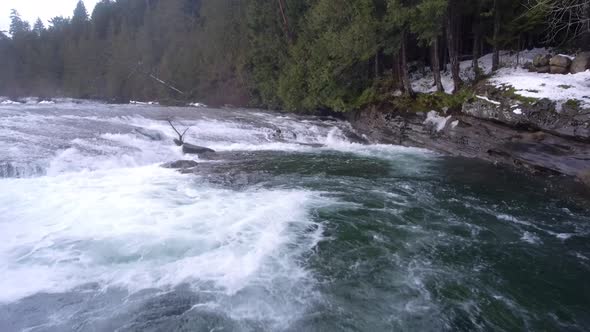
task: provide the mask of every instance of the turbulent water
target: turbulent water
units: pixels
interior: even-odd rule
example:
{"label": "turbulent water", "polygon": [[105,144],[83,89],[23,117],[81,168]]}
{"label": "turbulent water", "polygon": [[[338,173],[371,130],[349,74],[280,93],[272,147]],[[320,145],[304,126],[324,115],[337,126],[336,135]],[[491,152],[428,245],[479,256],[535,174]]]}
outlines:
{"label": "turbulent water", "polygon": [[[582,331],[590,329],[590,210],[546,190],[544,182],[483,163],[444,157],[425,150],[381,145],[366,146],[350,142],[351,128],[338,120],[275,114],[258,111],[64,103],[53,105],[0,105],[0,331],[541,331]],[[159,167],[163,163],[187,158],[173,143],[174,131],[166,124],[169,117],[182,128],[190,126],[186,141],[218,150],[214,157],[201,161],[193,175]]]}

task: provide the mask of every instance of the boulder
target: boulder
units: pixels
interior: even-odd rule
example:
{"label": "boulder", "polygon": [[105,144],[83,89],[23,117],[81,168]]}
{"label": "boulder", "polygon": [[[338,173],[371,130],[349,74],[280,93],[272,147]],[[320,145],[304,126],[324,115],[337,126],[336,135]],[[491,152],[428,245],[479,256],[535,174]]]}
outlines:
{"label": "boulder", "polygon": [[569,68],[565,67],[557,66],[550,66],[550,73],[553,74],[568,74],[569,72]]}
{"label": "boulder", "polygon": [[545,66],[541,67],[537,67],[536,70],[537,73],[550,73],[550,68],[552,67],[548,66]]}
{"label": "boulder", "polygon": [[194,161],[190,160],[181,160],[177,161],[168,163],[162,165],[163,168],[176,169],[189,169],[198,166],[198,163]]}
{"label": "boulder", "polygon": [[574,74],[586,71],[586,70],[590,69],[590,52],[584,52],[579,54],[578,54],[574,60],[573,61],[570,67],[570,71],[573,75]]}
{"label": "boulder", "polygon": [[552,67],[560,67],[568,69],[568,72],[572,61],[569,57],[562,55],[556,55],[556,56],[551,57],[549,65]]}
{"label": "boulder", "polygon": [[215,153],[215,151],[211,149],[204,147],[194,145],[186,143],[185,142],[182,146],[183,153],[188,154],[196,154],[198,155],[211,153]]}
{"label": "boulder", "polygon": [[536,56],[533,60],[533,66],[536,67],[544,67],[549,66],[550,61],[551,57],[549,54],[544,54],[546,55],[540,55]]}

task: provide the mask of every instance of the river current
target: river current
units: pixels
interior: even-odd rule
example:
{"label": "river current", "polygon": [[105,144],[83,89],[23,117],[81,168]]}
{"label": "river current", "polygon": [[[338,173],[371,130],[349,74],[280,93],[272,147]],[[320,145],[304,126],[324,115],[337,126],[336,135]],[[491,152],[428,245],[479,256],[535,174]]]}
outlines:
{"label": "river current", "polygon": [[[590,327],[590,209],[548,189],[544,180],[481,162],[443,156],[423,149],[355,143],[353,130],[342,120],[238,109],[177,108],[141,105],[124,106],[66,101],[57,104],[0,105],[0,331],[495,331],[588,331]],[[186,157],[172,141],[176,136],[167,121],[171,120],[180,128],[189,128],[185,141],[217,150],[211,158]],[[159,166],[184,158],[200,163],[192,175]]]}

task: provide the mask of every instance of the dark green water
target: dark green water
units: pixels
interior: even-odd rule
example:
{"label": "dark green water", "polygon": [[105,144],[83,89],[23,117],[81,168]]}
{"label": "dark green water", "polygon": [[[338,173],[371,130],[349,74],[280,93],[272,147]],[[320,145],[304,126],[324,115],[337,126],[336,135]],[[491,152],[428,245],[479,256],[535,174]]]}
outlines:
{"label": "dark green water", "polygon": [[318,155],[257,155],[254,162],[239,166],[241,170],[263,171],[274,179],[264,185],[294,187],[325,192],[340,204],[315,210],[314,221],[323,225],[325,239],[301,260],[318,281],[317,290],[322,298],[307,316],[294,324],[289,330],[298,331],[524,331],[584,331],[590,329],[590,228],[588,211],[546,191],[546,183],[503,169],[470,160],[407,154],[388,160],[335,153]]}

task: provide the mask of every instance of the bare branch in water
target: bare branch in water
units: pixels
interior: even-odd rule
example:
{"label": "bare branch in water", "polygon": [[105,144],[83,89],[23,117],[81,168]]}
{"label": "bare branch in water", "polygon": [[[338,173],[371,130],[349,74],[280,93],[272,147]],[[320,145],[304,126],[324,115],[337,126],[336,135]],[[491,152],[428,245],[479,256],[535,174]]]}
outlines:
{"label": "bare branch in water", "polygon": [[182,134],[181,134],[173,124],[171,120],[172,119],[167,119],[167,121],[175,132],[176,132],[179,137],[179,138],[174,140],[175,143],[179,146],[183,145],[184,143],[184,137],[190,128],[191,127],[186,128]]}

